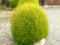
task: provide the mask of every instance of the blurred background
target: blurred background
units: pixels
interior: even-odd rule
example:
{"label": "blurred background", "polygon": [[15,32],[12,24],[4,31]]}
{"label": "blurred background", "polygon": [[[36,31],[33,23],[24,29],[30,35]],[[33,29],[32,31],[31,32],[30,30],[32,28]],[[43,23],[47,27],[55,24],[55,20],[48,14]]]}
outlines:
{"label": "blurred background", "polygon": [[[38,0],[41,6],[43,6],[50,5],[48,6],[57,5],[55,6],[60,5],[60,0]],[[2,5],[3,7],[3,5],[9,7],[10,5],[9,4],[9,0],[0,0],[0,9]]]}

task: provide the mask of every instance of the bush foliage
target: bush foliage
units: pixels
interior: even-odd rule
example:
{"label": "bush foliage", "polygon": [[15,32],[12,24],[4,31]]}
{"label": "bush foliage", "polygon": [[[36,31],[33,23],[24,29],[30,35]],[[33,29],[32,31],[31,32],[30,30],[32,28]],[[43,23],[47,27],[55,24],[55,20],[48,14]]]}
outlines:
{"label": "bush foliage", "polygon": [[19,0],[9,0],[10,6],[12,9],[16,7],[18,3]]}
{"label": "bush foliage", "polygon": [[[20,5],[27,2],[28,4],[29,2],[32,3],[39,4],[37,0],[9,0],[10,6],[12,8],[14,8],[18,6],[16,5]],[[18,2],[19,2],[19,3],[18,4]]]}
{"label": "bush foliage", "polygon": [[30,3],[35,3],[33,4],[39,5],[39,2],[36,0],[19,0],[18,6],[22,4],[27,3],[27,4]]}
{"label": "bush foliage", "polygon": [[40,41],[38,40],[42,40],[42,39],[47,37],[49,29],[48,31],[49,27],[49,25],[47,16],[41,6],[37,5],[34,3],[30,3],[24,2],[22,5],[22,2],[20,6],[16,6],[18,7],[14,9],[11,17],[11,31],[14,41],[19,45],[33,45],[34,43]]}

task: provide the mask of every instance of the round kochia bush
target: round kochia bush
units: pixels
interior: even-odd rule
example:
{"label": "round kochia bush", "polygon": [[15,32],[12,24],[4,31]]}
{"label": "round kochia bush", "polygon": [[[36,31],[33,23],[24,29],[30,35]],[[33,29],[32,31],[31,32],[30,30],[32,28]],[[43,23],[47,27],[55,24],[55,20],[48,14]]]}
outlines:
{"label": "round kochia bush", "polygon": [[45,13],[41,7],[37,5],[30,3],[29,4],[25,3],[26,4],[23,4],[17,7],[13,12],[11,19],[11,30],[14,41],[19,45],[32,45],[36,42],[42,39],[47,37],[48,33],[48,27],[49,29],[48,24],[48,19]]}
{"label": "round kochia bush", "polygon": [[28,3],[26,4],[31,3],[33,3],[37,5],[39,5],[38,1],[39,2],[38,0],[19,0],[18,6],[22,5],[20,4]]}
{"label": "round kochia bush", "polygon": [[[17,5],[20,5],[24,3],[32,3],[30,2],[37,4],[39,4],[37,0],[9,0],[10,6],[12,9],[17,7]],[[19,2],[19,3],[18,4],[18,2]]]}
{"label": "round kochia bush", "polygon": [[12,9],[16,7],[19,1],[20,0],[9,0],[10,6]]}

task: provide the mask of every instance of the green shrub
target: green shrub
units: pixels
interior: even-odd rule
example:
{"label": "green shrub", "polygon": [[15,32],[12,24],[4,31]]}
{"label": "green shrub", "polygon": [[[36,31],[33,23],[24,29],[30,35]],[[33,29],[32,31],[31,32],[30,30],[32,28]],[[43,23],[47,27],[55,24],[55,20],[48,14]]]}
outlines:
{"label": "green shrub", "polygon": [[37,5],[39,5],[38,1],[36,0],[19,0],[18,6],[22,5],[20,4],[29,3],[33,3]]}
{"label": "green shrub", "polygon": [[41,7],[37,5],[32,3],[27,3],[29,4],[25,3],[19,6],[15,9],[14,10],[12,14],[11,21],[11,31],[14,41],[19,45],[32,45],[36,42],[42,39],[47,37],[48,33],[48,31],[49,25],[47,24],[49,24],[48,21],[47,15],[46,15],[44,11]]}
{"label": "green shrub", "polygon": [[17,5],[19,0],[9,0],[10,6],[11,8],[15,8]]}
{"label": "green shrub", "polygon": [[[30,2],[37,4],[39,4],[37,0],[9,0],[10,4],[10,7],[13,8],[14,8],[18,5],[20,5],[27,2],[30,3],[28,2],[32,3]],[[19,3],[18,4],[18,2],[19,2]]]}

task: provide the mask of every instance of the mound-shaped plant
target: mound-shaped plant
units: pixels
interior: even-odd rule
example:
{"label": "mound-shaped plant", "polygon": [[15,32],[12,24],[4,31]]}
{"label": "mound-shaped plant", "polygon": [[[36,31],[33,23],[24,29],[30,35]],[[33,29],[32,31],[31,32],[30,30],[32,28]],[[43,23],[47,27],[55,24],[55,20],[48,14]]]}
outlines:
{"label": "mound-shaped plant", "polygon": [[49,24],[48,26],[48,20],[47,16],[44,11],[41,7],[33,3],[27,3],[29,4],[25,3],[21,5],[16,8],[13,12],[11,19],[11,30],[13,38],[18,45],[32,45],[36,42],[43,39],[44,38],[46,38],[48,34],[48,30],[49,26],[48,28]]}
{"label": "mound-shaped plant", "polygon": [[20,6],[21,4],[28,3],[26,4],[30,3],[33,3],[37,5],[39,5],[38,0],[19,0],[18,6]]}
{"label": "mound-shaped plant", "polygon": [[[18,6],[16,5],[20,5],[27,2],[28,4],[29,2],[32,3],[30,2],[37,4],[38,4],[38,1],[36,0],[9,0],[10,6],[12,8],[14,8]],[[18,2],[19,2],[19,3],[18,4]]]}
{"label": "mound-shaped plant", "polygon": [[20,0],[9,0],[10,6],[12,9],[16,7],[19,1]]}

